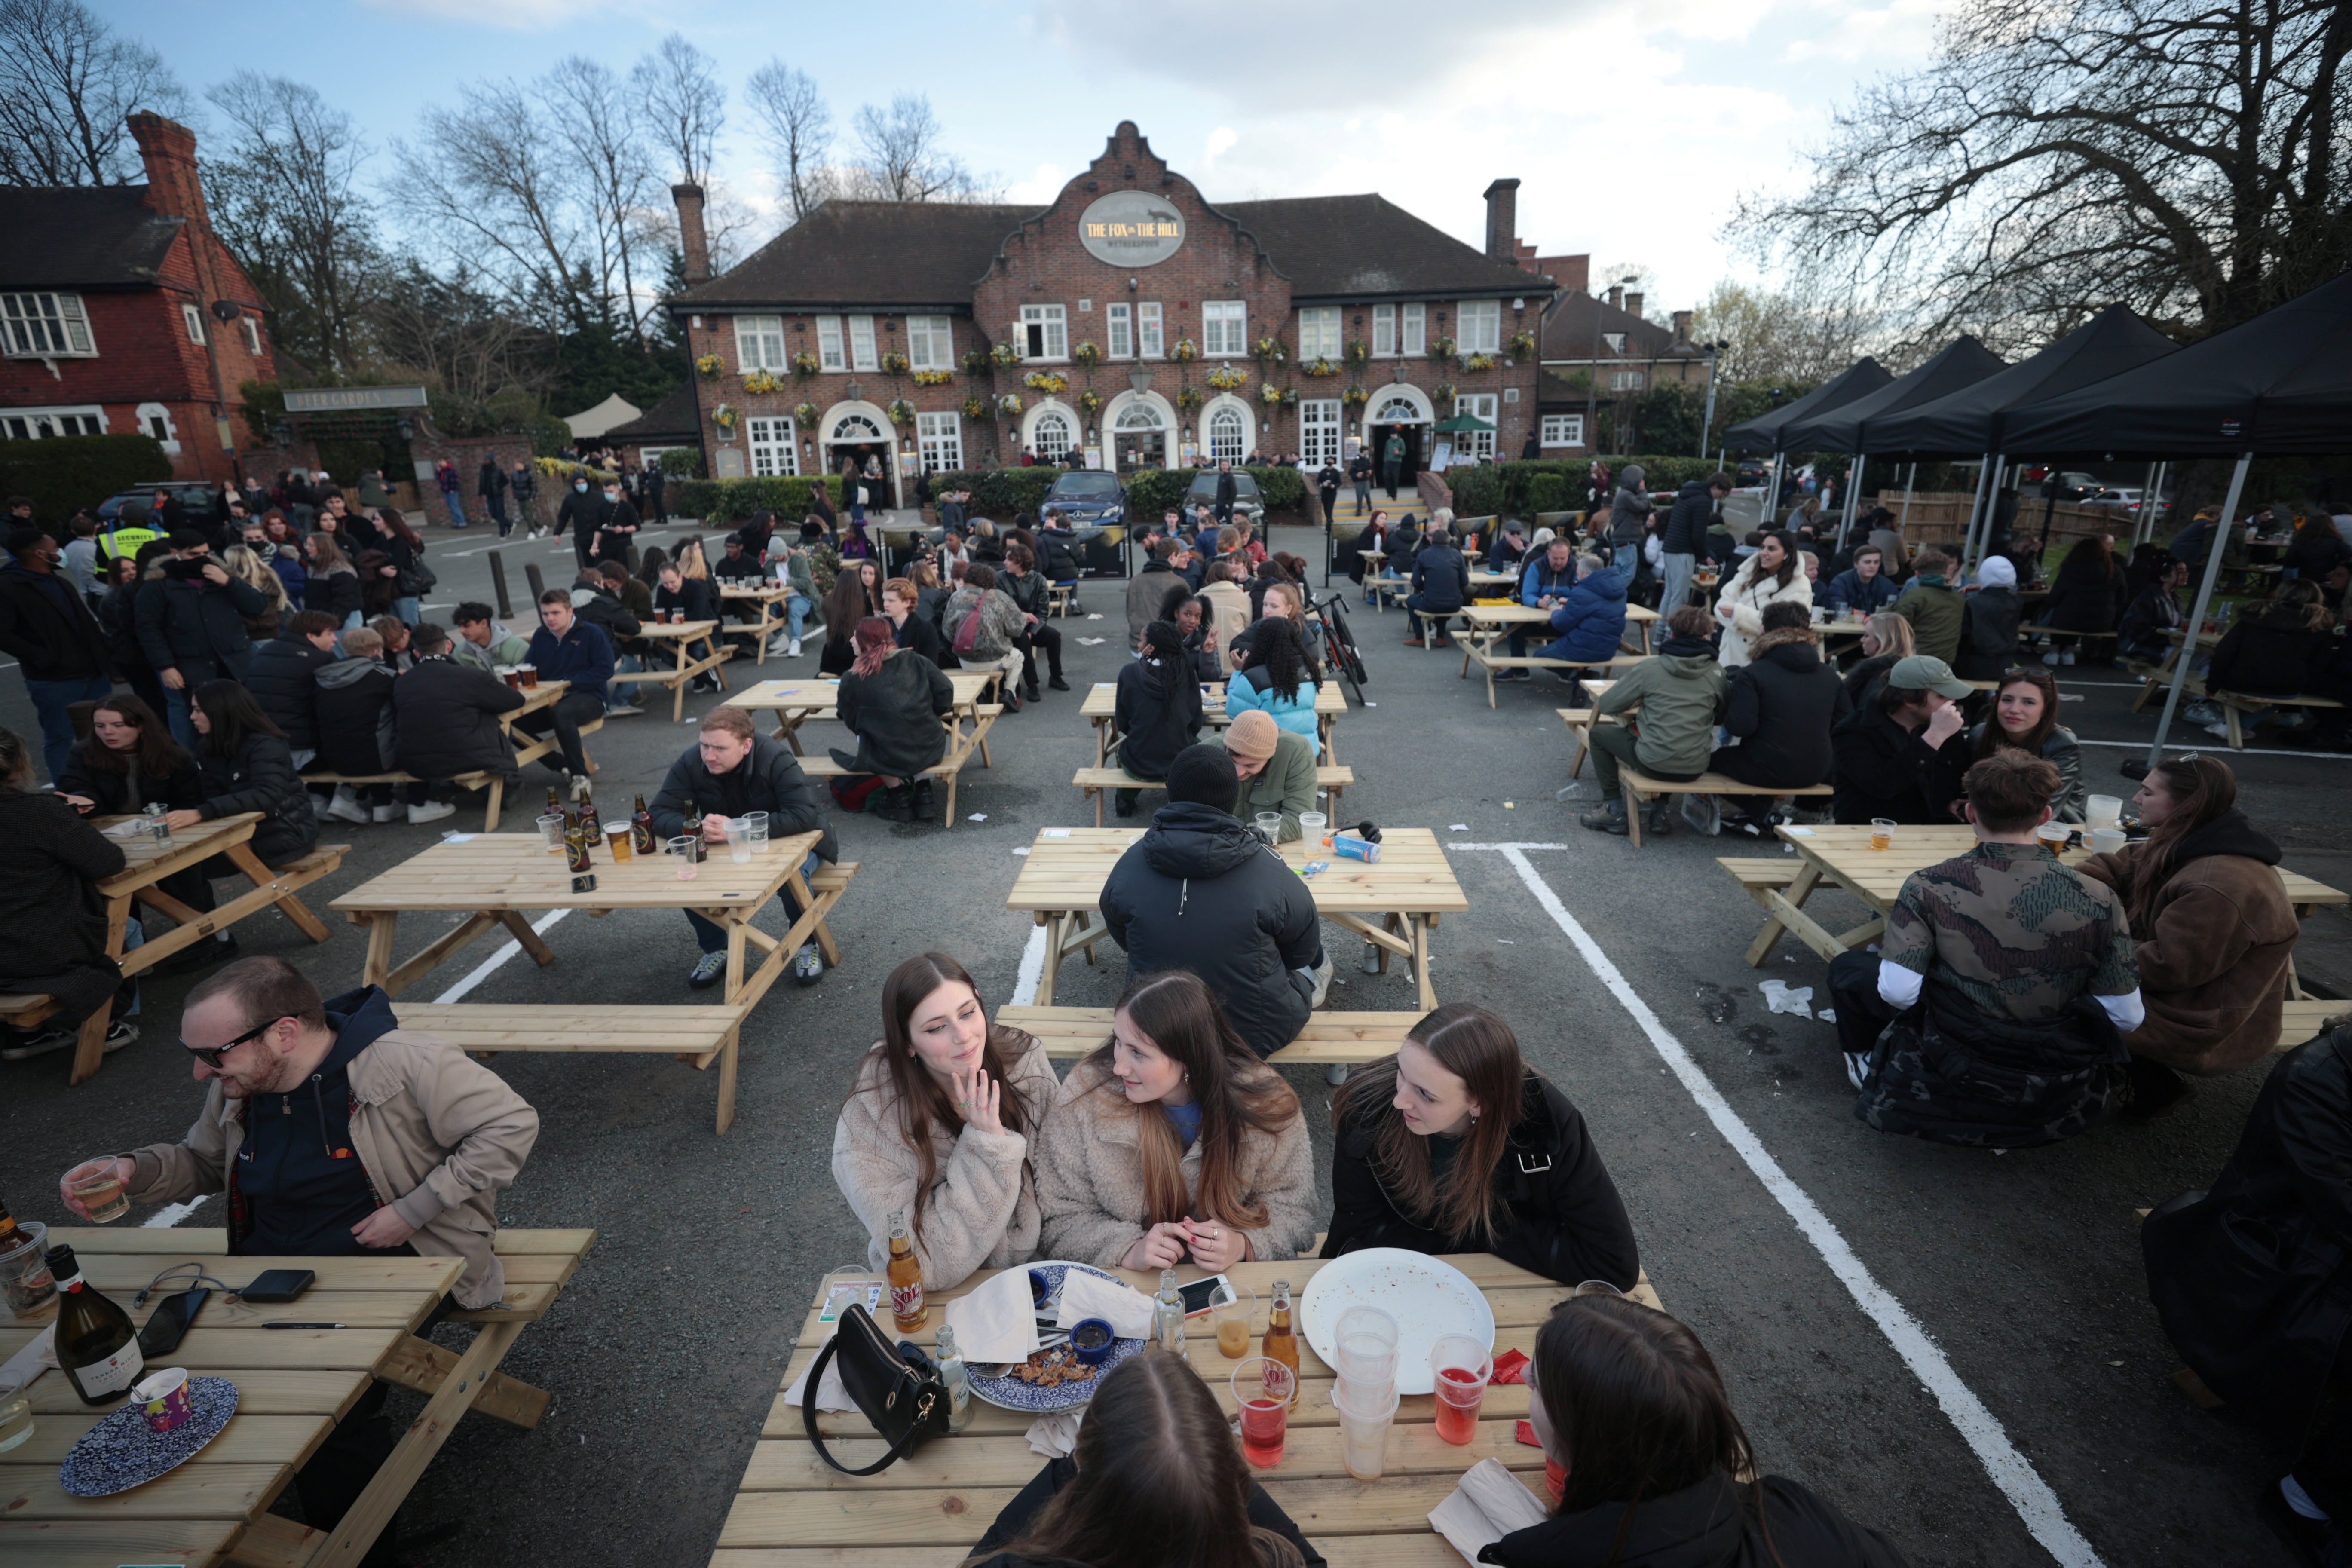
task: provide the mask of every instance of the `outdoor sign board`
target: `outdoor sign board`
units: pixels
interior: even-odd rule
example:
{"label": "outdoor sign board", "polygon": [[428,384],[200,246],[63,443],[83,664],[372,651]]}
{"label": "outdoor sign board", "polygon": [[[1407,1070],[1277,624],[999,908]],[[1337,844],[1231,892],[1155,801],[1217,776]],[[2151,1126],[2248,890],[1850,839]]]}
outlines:
{"label": "outdoor sign board", "polygon": [[425,389],[420,385],[402,387],[360,387],[288,390],[284,395],[287,413],[296,415],[361,411],[379,411],[427,407],[428,402]]}
{"label": "outdoor sign board", "polygon": [[1171,258],[1181,247],[1184,235],[1184,221],[1173,204],[1146,192],[1130,190],[1108,193],[1088,205],[1080,218],[1079,233],[1083,248],[1098,259],[1118,267],[1150,267]]}

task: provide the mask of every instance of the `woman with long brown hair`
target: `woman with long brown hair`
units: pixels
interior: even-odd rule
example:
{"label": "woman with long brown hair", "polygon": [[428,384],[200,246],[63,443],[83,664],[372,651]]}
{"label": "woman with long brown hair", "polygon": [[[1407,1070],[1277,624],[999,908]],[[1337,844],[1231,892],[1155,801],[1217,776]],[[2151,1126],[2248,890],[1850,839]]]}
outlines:
{"label": "woman with long brown hair", "polygon": [[1053,1460],[1009,1503],[967,1560],[966,1568],[1320,1568],[1326,1561],[1254,1479],[1214,1394],[1182,1357],[1154,1346],[1107,1373],[1089,1403],[1071,1456]]}
{"label": "woman with long brown hair", "polygon": [[1353,1074],[1334,1098],[1333,1212],[1320,1256],[1328,1259],[1367,1247],[1402,1247],[1428,1254],[1486,1251],[1565,1284],[1599,1279],[1630,1290],[1639,1275],[1638,1249],[1625,1210],[1579,1111],[1560,1090],[1526,1064],[1513,1031],[1499,1016],[1472,1004],[1454,1002],[1425,1015],[1409,1032],[1396,1055]]}
{"label": "woman with long brown hair", "polygon": [[1308,1134],[1296,1092],[1242,1042],[1205,983],[1190,970],[1165,970],[1132,981],[1117,1007],[1111,1040],[1073,1067],[1038,1148],[1037,1182],[1045,1255],[1107,1267],[1160,1270],[1187,1258],[1213,1272],[1246,1260],[1293,1258],[1314,1238],[1317,1204]]}
{"label": "woman with long brown hair", "polygon": [[1857,1525],[1805,1488],[1782,1477],[1757,1474],[1753,1448],[1729,1402],[1720,1373],[1695,1332],[1667,1315],[1633,1300],[1595,1293],[1559,1303],[1539,1329],[1528,1376],[1528,1419],[1548,1459],[1564,1474],[1559,1496],[1544,1521],[1506,1535],[1482,1551],[1481,1561],[1508,1568],[1596,1568],[1635,1563],[1668,1568],[1904,1568],[1904,1556],[1875,1531]]}
{"label": "woman with long brown hair", "polygon": [[839,677],[852,668],[856,658],[854,638],[856,627],[861,620],[884,614],[877,597],[867,595],[860,572],[845,569],[838,574],[824,599],[823,613],[825,639],[820,657],[820,673]]}
{"label": "woman with long brown hair", "polygon": [[2092,856],[2076,868],[2120,895],[2133,935],[2147,1018],[2123,1039],[2133,1053],[2131,1079],[2134,1112],[2147,1115],[2186,1092],[2177,1073],[2217,1077],[2265,1058],[2279,1037],[2286,973],[2300,927],[2276,873],[2280,847],[2237,810],[2234,774],[2221,760],[2192,754],[2159,763],[2146,774],[2133,801],[2148,836],[2111,853]]}
{"label": "woman with long brown hair", "polygon": [[1806,574],[1794,540],[1784,531],[1764,532],[1759,550],[1728,576],[1719,592],[1715,612],[1722,629],[1718,662],[1727,670],[1748,663],[1751,642],[1762,634],[1762,610],[1773,603],[1792,602],[1810,607],[1812,602],[1812,583]]}
{"label": "woman with long brown hair", "polygon": [[[2069,552],[2054,575],[2039,617],[2041,625],[2068,632],[2105,632],[2113,630],[2128,603],[2127,577],[2114,557],[2112,539],[2101,534],[2079,541]],[[2053,650],[2044,657],[2044,663],[2072,666],[2075,661],[2075,637],[2052,637]]]}
{"label": "woman with long brown hair", "polygon": [[835,1126],[832,1162],[836,1184],[869,1233],[868,1265],[879,1272],[888,1261],[888,1215],[904,1210],[927,1289],[949,1289],[980,1268],[1000,1268],[1034,1257],[1041,1219],[1031,1161],[1036,1136],[1059,1087],[1043,1046],[1025,1032],[990,1023],[973,979],[954,958],[933,951],[905,961],[889,974],[882,990],[883,1037],[860,1062]]}
{"label": "woman with long brown hair", "polygon": [[203,803],[195,757],[173,738],[166,724],[137,695],[115,694],[93,705],[89,737],[75,744],[55,784],[58,795],[86,816],[105,816],[132,814],[155,801],[175,808],[194,808]]}
{"label": "woman with long brown hair", "polygon": [[2046,668],[2025,666],[2007,669],[2000,676],[1990,717],[1978,722],[1967,734],[1965,746],[1952,745],[1937,751],[1937,800],[1946,803],[1954,820],[1964,821],[1961,782],[1970,765],[2005,748],[2044,758],[2059,770],[2060,790],[2050,801],[2054,821],[2070,824],[2084,823],[2085,793],[2082,774],[2082,751],[2074,731],[2057,722],[2059,695],[2054,679]]}

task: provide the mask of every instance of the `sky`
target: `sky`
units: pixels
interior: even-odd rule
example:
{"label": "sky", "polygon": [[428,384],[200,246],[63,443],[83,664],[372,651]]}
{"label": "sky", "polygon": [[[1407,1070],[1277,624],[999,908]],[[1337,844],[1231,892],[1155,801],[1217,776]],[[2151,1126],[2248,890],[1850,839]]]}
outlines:
{"label": "sky", "polygon": [[909,91],[927,94],[954,151],[1018,203],[1045,203],[1093,156],[1119,119],[1129,119],[1213,201],[1375,191],[1474,246],[1484,243],[1484,189],[1496,177],[1518,177],[1518,235],[1546,255],[1590,253],[1596,280],[1642,268],[1651,317],[1698,304],[1718,280],[1769,281],[1721,232],[1740,195],[1792,189],[1835,110],[1873,79],[1926,63],[1942,0],[1485,0],[1474,8],[1365,0],[1198,0],[1162,13],[1059,0],[970,0],[868,11],[670,0],[251,0],[234,12],[179,0],[106,0],[106,19],[159,50],[195,94],[243,68],[305,79],[351,111],[378,152],[370,172],[378,184],[398,178],[384,147],[430,105],[457,103],[485,79],[530,79],[565,54],[583,53],[622,72],[673,28],[718,58],[731,98],[717,164],[719,181],[753,213],[752,247],[782,225],[768,158],[741,100],[746,77],[778,58],[818,79],[843,129],[860,105]]}

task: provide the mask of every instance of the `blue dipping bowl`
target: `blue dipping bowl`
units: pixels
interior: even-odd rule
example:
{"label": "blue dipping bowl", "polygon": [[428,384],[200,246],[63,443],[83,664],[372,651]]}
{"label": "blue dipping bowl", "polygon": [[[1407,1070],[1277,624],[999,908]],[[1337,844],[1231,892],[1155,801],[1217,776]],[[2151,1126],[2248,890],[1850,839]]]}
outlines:
{"label": "blue dipping bowl", "polygon": [[1099,1365],[1109,1356],[1116,1342],[1111,1327],[1107,1321],[1097,1318],[1087,1318],[1074,1324],[1070,1331],[1069,1343],[1076,1357],[1082,1364]]}

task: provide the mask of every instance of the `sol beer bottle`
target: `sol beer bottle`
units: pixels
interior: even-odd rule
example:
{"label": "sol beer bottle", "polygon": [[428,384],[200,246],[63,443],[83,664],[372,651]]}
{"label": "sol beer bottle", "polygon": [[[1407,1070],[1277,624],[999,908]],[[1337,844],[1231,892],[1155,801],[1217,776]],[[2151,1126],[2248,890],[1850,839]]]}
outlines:
{"label": "sol beer bottle", "polygon": [[903,1211],[894,1211],[889,1216],[889,1258],[887,1272],[891,1304],[896,1326],[901,1333],[911,1333],[923,1328],[928,1317],[920,1264],[913,1253]]}
{"label": "sol beer bottle", "polygon": [[1293,1374],[1292,1407],[1296,1407],[1299,1354],[1292,1322],[1290,1287],[1287,1280],[1276,1280],[1273,1286],[1273,1300],[1266,1330],[1263,1337],[1262,1354],[1288,1367]]}

